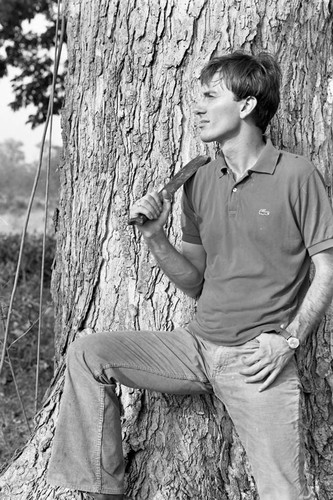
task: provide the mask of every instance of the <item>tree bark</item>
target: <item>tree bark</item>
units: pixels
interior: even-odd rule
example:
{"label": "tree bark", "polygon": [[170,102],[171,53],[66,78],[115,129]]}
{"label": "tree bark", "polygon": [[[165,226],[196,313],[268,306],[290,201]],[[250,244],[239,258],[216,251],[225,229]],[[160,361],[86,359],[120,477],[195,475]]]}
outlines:
{"label": "tree bark", "polygon": [[[213,55],[240,47],[255,53],[265,50],[276,54],[284,72],[281,107],[271,127],[271,136],[277,147],[304,154],[311,159],[324,176],[329,192],[331,184],[333,76],[332,37],[332,2],[328,0],[305,2],[298,0],[241,0],[237,2],[225,0],[145,0],[141,2],[113,0],[66,0],[69,61],[65,104],[62,117],[65,157],[61,169],[61,188],[57,234],[57,252],[53,280],[53,294],[55,303],[57,359],[55,377],[36,422],[34,436],[0,477],[1,497],[13,500],[82,498],[78,494],[48,487],[45,476],[61,394],[67,348],[76,336],[103,330],[150,329],[168,330],[186,323],[193,313],[194,302],[175,289],[158,269],[137,232],[127,225],[128,207],[136,198],[163,182],[188,161],[199,154],[214,154],[213,146],[205,147],[198,139],[192,112],[193,99],[198,95],[198,78],[202,65]],[[174,397],[118,387],[123,413],[124,452],[127,463],[127,483],[130,496],[138,500],[188,499],[227,500],[257,500],[257,495],[245,454],[224,407],[211,397]],[[330,312],[318,331],[299,355],[299,365],[305,389],[304,416],[307,451],[307,476],[318,500],[330,500],[333,496],[332,368],[330,360],[332,317]],[[171,240],[178,246],[180,236],[179,193],[175,199],[167,230]]]}

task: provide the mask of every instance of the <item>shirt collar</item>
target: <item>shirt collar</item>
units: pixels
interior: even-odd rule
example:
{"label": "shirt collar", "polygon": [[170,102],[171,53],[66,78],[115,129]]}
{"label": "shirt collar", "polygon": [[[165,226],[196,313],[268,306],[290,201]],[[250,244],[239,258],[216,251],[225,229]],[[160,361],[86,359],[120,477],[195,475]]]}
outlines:
{"label": "shirt collar", "polygon": [[266,144],[254,166],[248,170],[252,171],[273,174],[275,170],[280,154],[280,153],[273,145],[270,139],[266,139]]}
{"label": "shirt collar", "polygon": [[[257,161],[254,166],[247,171],[249,172],[253,171],[263,173],[273,174],[275,170],[280,154],[280,153],[273,145],[270,139],[266,138],[266,143]],[[227,165],[226,165],[223,153],[221,152],[218,157],[220,162],[220,169],[222,173],[226,173],[228,169]]]}

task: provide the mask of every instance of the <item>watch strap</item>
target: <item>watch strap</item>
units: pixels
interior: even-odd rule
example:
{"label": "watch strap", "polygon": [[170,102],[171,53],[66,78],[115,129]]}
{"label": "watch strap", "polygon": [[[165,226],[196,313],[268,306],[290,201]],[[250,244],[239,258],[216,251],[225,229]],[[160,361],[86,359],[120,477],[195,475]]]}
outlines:
{"label": "watch strap", "polygon": [[289,332],[283,328],[281,326],[279,330],[278,329],[279,334],[283,336],[289,345],[290,348],[293,349],[297,349],[298,346],[299,348],[300,342],[299,344],[299,339],[295,337]]}
{"label": "watch strap", "polygon": [[278,329],[279,334],[281,334],[288,342],[288,340],[292,335],[286,330],[280,327],[279,331]]}

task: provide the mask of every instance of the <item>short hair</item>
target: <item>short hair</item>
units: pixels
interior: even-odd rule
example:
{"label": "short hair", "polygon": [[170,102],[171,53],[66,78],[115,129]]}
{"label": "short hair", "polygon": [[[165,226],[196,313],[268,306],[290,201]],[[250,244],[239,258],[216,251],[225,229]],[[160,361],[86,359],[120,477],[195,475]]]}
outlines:
{"label": "short hair", "polygon": [[250,96],[257,98],[257,104],[251,115],[255,124],[264,132],[278,108],[280,101],[280,93],[281,71],[279,66],[274,57],[268,53],[262,52],[257,55],[248,54],[240,50],[235,51],[235,52],[217,57],[213,57],[204,67],[201,72],[200,78],[201,84],[208,84],[217,73],[228,89],[233,92],[236,101],[239,101]]}

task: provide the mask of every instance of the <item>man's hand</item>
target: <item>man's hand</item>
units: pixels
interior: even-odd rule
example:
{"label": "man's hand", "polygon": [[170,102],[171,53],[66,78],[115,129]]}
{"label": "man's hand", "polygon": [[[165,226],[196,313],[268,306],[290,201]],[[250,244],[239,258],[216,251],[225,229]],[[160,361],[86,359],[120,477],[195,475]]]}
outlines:
{"label": "man's hand", "polygon": [[130,209],[130,218],[135,218],[139,213],[144,215],[150,220],[141,226],[137,226],[143,236],[149,238],[160,232],[167,220],[171,207],[171,202],[166,191],[162,191],[162,196],[156,191],[152,191],[144,196],[136,202],[133,205]]}
{"label": "man's hand", "polygon": [[269,387],[274,381],[293,356],[294,352],[283,337],[278,334],[272,333],[262,333],[257,338],[260,343],[258,350],[253,354],[243,358],[244,369],[239,372],[246,377],[246,383],[254,383],[264,380],[263,384],[259,387],[259,392],[261,392]]}

